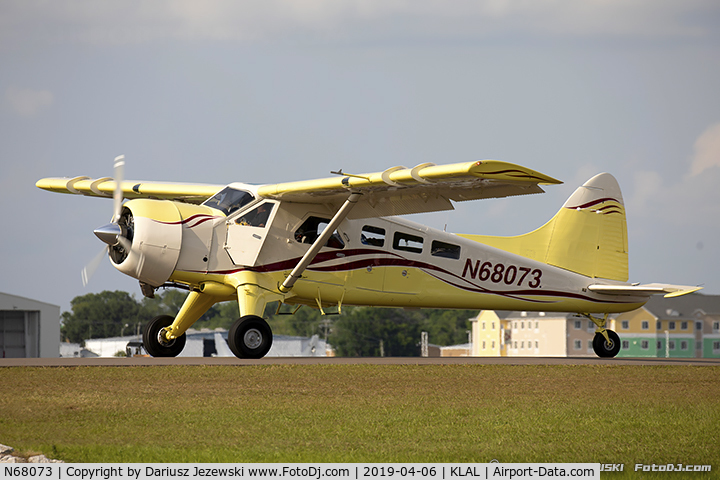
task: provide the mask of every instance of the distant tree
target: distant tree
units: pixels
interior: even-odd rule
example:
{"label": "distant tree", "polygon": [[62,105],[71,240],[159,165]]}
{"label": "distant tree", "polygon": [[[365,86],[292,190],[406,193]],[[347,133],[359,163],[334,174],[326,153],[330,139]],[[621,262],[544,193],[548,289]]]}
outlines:
{"label": "distant tree", "polygon": [[420,339],[422,331],[428,331],[430,343],[438,345],[449,345],[467,343],[468,331],[471,327],[469,319],[477,314],[474,310],[453,310],[433,309],[409,310],[398,308],[385,308],[359,307],[344,309],[345,313],[334,322],[329,340],[339,356],[380,356],[382,343],[382,353],[386,356],[416,356],[420,354]]}
{"label": "distant tree", "polygon": [[419,352],[420,330],[420,320],[414,311],[395,308],[383,308],[361,307],[350,309],[335,322],[329,341],[339,356],[361,357],[366,356],[378,356],[382,354],[386,356],[417,356]]}
{"label": "distant tree", "polygon": [[[343,307],[341,315],[322,315],[318,308],[303,307],[293,315],[277,315],[277,302],[267,304],[264,314],[275,334],[309,337],[315,335],[326,338],[340,356],[419,356],[420,331],[428,331],[431,344],[444,345],[466,343],[470,324],[469,319],[478,313],[472,310],[450,310],[434,309],[408,310],[399,308]],[[63,312],[61,331],[64,340],[79,343],[88,338],[103,338],[138,333],[148,321],[158,315],[169,315],[175,318],[189,293],[175,289],[167,289],[157,293],[154,299],[144,298],[139,302],[128,293],[119,291],[79,296],[71,301],[71,312]],[[237,300],[215,304],[194,324],[193,328],[222,328],[229,329],[239,316],[239,309]],[[284,306],[281,310],[291,313],[295,306]]]}
{"label": "distant tree", "polygon": [[117,291],[104,291],[98,294],[88,294],[76,297],[71,302],[71,312],[63,312],[62,317],[61,334],[64,340],[77,343],[92,338],[106,338],[120,335],[126,324],[134,324],[137,320],[139,305],[127,292]]}
{"label": "distant tree", "polygon": [[167,315],[174,316],[177,314],[186,298],[188,292],[176,289],[166,289],[156,293],[154,298],[150,298],[144,297],[140,303],[139,317],[143,323],[159,315]]}
{"label": "distant tree", "polygon": [[233,323],[239,316],[239,307],[237,301],[229,301],[216,304],[212,307],[194,324],[193,328],[199,329],[204,328],[214,329],[219,328],[229,329]]}
{"label": "distant tree", "polygon": [[324,332],[320,326],[325,318],[332,318],[332,316],[323,317],[319,309],[308,307],[302,307],[293,315],[287,317],[291,332],[291,335],[310,337],[317,334],[322,336]]}
{"label": "distant tree", "polygon": [[446,346],[447,345],[463,344],[468,342],[468,332],[471,328],[470,318],[477,316],[477,310],[456,310],[434,309],[425,309],[420,311],[423,317],[421,324],[421,330],[428,332],[428,337],[431,344]]}

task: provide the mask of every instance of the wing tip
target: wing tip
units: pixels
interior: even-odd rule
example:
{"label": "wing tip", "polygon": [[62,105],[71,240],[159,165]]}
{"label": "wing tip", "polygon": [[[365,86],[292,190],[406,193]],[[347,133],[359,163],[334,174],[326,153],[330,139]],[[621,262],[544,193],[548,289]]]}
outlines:
{"label": "wing tip", "polygon": [[701,286],[695,286],[697,287],[692,287],[686,288],[672,292],[668,293],[663,297],[666,298],[672,298],[682,296],[689,294],[694,293],[704,288]]}

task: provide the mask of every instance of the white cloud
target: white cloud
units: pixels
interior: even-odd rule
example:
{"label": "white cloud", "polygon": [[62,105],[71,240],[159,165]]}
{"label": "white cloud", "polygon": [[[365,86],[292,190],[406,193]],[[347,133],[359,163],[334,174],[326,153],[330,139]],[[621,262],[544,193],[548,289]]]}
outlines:
{"label": "white cloud", "polygon": [[635,213],[642,214],[646,212],[656,211],[658,197],[661,197],[664,190],[662,177],[658,172],[652,171],[640,171],[634,174],[633,194],[630,201],[625,201],[626,205],[630,205],[632,209]]}
{"label": "white cloud", "polygon": [[133,0],[97,2],[90,0],[71,0],[60,2],[37,0],[25,0],[4,5],[0,21],[0,45],[6,46],[17,42],[68,41],[96,44],[127,44],[159,39],[188,39],[250,41],[319,35],[323,37],[365,39],[429,36],[475,38],[518,33],[533,36],[586,37],[590,36],[675,37],[697,37],[716,35],[711,25],[699,23],[702,19],[717,13],[720,6],[711,0],[688,0],[681,2],[646,0],[591,0],[580,2],[573,0],[493,0],[481,2],[466,0],[451,2],[436,0],[316,0],[250,0],[239,2],[228,0],[157,0],[152,2]]}
{"label": "white cloud", "polygon": [[694,156],[691,164],[690,175],[694,176],[714,167],[720,167],[720,123],[716,123],[705,130],[696,141],[694,147]]}
{"label": "white cloud", "polygon": [[[663,179],[657,171],[644,171],[636,173],[630,203],[633,213],[662,221],[669,226],[685,226],[698,222],[703,223],[710,219],[720,218],[720,189],[716,188],[720,181],[720,156],[720,123],[711,126],[700,135],[694,145],[694,154],[688,172],[681,172],[682,164],[678,162],[679,170],[672,180]],[[717,222],[709,222],[715,229]]]}
{"label": "white cloud", "polygon": [[54,101],[54,96],[49,90],[37,90],[22,88],[10,87],[6,88],[5,98],[12,110],[21,116],[27,118],[32,117],[42,110],[51,106]]}

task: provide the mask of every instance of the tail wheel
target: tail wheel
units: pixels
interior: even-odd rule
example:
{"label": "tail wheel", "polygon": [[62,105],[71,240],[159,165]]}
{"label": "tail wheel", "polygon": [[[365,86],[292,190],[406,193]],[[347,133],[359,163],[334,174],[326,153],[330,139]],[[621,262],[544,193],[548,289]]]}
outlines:
{"label": "tail wheel", "polygon": [[258,359],[264,357],[269,351],[272,345],[273,335],[270,327],[265,320],[258,316],[252,315],[246,315],[235,321],[229,331],[228,338],[228,343],[231,350],[238,358],[247,358]]}
{"label": "tail wheel", "polygon": [[599,357],[606,358],[611,358],[616,356],[619,352],[621,348],[620,338],[613,330],[605,330],[608,336],[610,341],[606,340],[604,336],[599,332],[596,333],[593,340],[593,350]]}
{"label": "tail wheel", "polygon": [[171,341],[167,341],[162,333],[164,329],[172,325],[174,318],[167,315],[161,315],[154,318],[145,325],[143,332],[143,345],[148,354],[154,357],[175,357],[181,353],[186,343],[186,335],[184,334],[177,338]]}

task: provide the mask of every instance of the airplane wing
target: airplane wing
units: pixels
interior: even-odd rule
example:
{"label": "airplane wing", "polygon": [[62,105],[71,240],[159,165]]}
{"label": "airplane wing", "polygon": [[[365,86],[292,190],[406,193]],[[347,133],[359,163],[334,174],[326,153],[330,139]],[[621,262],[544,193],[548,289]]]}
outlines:
{"label": "airplane wing", "polygon": [[589,290],[594,292],[612,295],[622,295],[649,296],[657,294],[665,294],[664,297],[669,298],[680,296],[695,292],[703,288],[699,286],[688,286],[652,283],[653,284],[633,285],[605,285],[597,284],[588,286]]}
{"label": "airplane wing", "polygon": [[[538,185],[559,184],[559,180],[518,165],[492,160],[442,165],[426,163],[412,168],[394,167],[381,172],[358,175],[341,173],[329,178],[258,186],[258,194],[262,197],[301,203],[326,204],[338,209],[351,193],[362,193],[361,199],[350,214],[349,218],[363,218],[449,210],[453,209],[452,202],[540,193],[545,191]],[[199,204],[222,189],[226,185],[159,182],[122,181],[121,186],[124,198],[154,198],[175,200]],[[107,177],[96,179],[83,176],[71,178],[45,178],[38,181],[35,186],[53,192],[112,198],[116,186],[114,179]]]}
{"label": "airplane wing", "polygon": [[350,214],[349,218],[362,218],[449,210],[453,209],[452,201],[463,201],[487,198],[495,198],[545,192],[539,185],[563,183],[556,179],[521,166],[494,160],[486,160],[445,165],[422,164],[413,168],[395,167],[379,172],[359,175],[334,172],[339,176],[322,179],[265,185],[258,188],[259,196],[293,202],[330,204],[337,208],[352,193],[359,193],[363,196]]}
{"label": "airplane wing", "polygon": [[[224,185],[179,183],[165,182],[154,182],[122,181],[121,186],[124,198],[153,198],[175,200],[191,203],[200,204],[226,186]],[[90,196],[112,198],[116,184],[113,178],[107,177],[96,179],[84,176],[70,178],[45,178],[40,180],[35,184],[39,188],[58,193],[79,194]]]}

